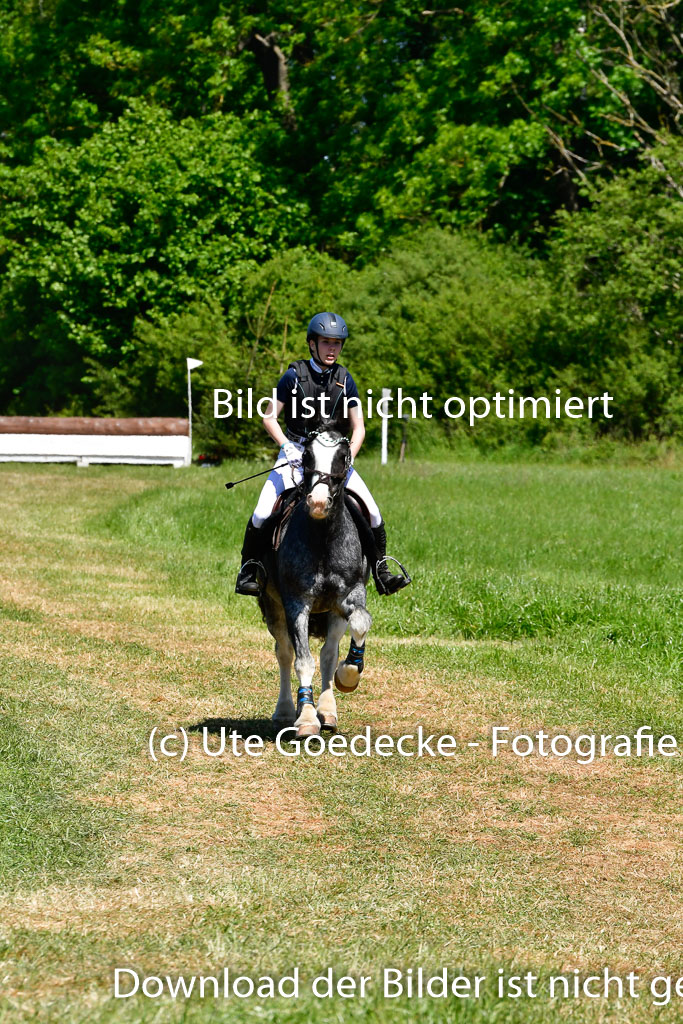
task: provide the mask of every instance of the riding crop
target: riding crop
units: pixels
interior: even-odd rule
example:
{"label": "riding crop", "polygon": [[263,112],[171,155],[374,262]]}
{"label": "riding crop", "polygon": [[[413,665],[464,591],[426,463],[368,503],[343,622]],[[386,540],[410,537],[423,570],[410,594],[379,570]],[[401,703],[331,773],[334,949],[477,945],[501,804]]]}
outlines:
{"label": "riding crop", "polygon": [[239,484],[269,473],[274,469],[281,468],[284,466],[289,465],[288,461],[281,463],[276,463],[275,466],[269,468],[262,471],[238,480],[226,483],[225,485],[226,489],[230,489]]}

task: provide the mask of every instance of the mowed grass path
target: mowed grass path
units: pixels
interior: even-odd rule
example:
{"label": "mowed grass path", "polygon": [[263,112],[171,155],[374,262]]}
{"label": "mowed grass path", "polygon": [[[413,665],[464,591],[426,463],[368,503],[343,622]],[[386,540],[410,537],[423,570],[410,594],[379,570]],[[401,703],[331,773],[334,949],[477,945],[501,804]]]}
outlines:
{"label": "mowed grass path", "polygon": [[155,976],[221,971],[278,975],[299,967],[305,980],[333,965],[340,973],[380,976],[383,967],[457,968],[469,974],[591,972],[607,966],[622,973],[681,975],[682,761],[607,759],[580,766],[575,759],[491,757],[487,744],[492,724],[560,732],[631,732],[644,723],[683,739],[681,668],[681,472],[659,468],[432,464],[383,472],[362,466],[389,523],[390,547],[414,571],[415,585],[391,600],[369,597],[374,622],[361,689],[339,700],[341,730],[349,737],[367,726],[396,735],[423,727],[483,744],[452,759],[284,758],[267,741],[263,757],[207,759],[194,732],[187,761],[153,764],[146,748],[151,728],[191,728],[212,720],[248,723],[270,718],[277,691],[275,657],[254,601],[232,595],[244,522],[257,494],[257,482],[227,494],[222,482],[247,466],[225,470],[0,466],[0,881],[0,1021],[154,1021],[321,1020],[640,1021],[677,1019],[681,1000],[657,1011],[646,992],[637,1001],[496,1000],[491,984],[479,1000],[381,1000],[375,987],[368,999],[276,1001],[111,999],[113,970],[126,965]]}

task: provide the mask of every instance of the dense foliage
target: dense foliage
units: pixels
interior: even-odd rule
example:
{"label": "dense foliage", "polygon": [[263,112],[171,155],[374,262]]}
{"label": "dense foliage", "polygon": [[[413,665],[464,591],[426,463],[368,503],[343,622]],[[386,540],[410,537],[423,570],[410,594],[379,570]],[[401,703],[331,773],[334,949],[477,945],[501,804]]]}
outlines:
{"label": "dense foliage", "polygon": [[[632,0],[495,0],[435,11],[401,0],[255,2],[238,9],[217,0],[199,3],[77,0],[0,0],[0,405],[8,412],[172,413],[183,409],[184,356],[205,360],[196,388],[205,439],[229,452],[252,442],[253,430],[213,422],[209,399],[212,386],[268,388],[282,365],[302,349],[302,329],[315,308],[338,308],[352,324],[349,363],[367,388],[405,384],[438,395],[488,393],[507,386],[533,394],[558,386],[580,393],[614,392],[616,417],[600,427],[629,438],[676,435],[683,424],[680,390],[683,314],[680,301],[683,205],[681,4]],[[481,425],[478,439],[498,443],[510,432]],[[525,435],[537,442],[552,425],[534,425]]]}
{"label": "dense foliage", "polygon": [[[9,381],[20,379],[26,403],[60,401],[66,387],[78,392],[80,362],[85,356],[114,361],[126,354],[135,319],[167,313],[207,292],[229,300],[236,280],[250,262],[262,258],[296,232],[299,212],[289,203],[282,187],[253,163],[245,128],[232,118],[212,116],[175,122],[163,109],[137,105],[77,147],[47,138],[42,142],[31,165],[3,169],[4,211],[4,272],[0,300],[3,334],[10,349],[5,371]],[[57,378],[45,371],[45,366],[58,362],[62,368]],[[33,341],[29,351],[25,345],[26,330]]]}

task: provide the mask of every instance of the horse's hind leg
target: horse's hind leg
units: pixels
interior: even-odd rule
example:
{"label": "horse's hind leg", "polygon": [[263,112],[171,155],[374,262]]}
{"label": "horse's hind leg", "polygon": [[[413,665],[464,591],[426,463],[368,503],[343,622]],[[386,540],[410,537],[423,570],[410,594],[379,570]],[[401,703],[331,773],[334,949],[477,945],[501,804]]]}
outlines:
{"label": "horse's hind leg", "polygon": [[347,628],[347,621],[342,617],[330,612],[328,618],[327,636],[320,655],[320,662],[322,682],[322,688],[320,698],[317,705],[318,717],[323,731],[337,732],[337,710],[332,683],[339,655],[339,643]]}
{"label": "horse's hind leg", "polygon": [[294,650],[283,621],[281,632],[279,630],[276,640],[275,651],[280,671],[280,689],[277,703],[272,718],[273,722],[278,730],[293,726],[296,716],[295,705],[292,697],[291,682],[291,672],[294,655]]}
{"label": "horse's hind leg", "polygon": [[335,687],[342,692],[348,693],[353,691],[357,688],[364,665],[365,640],[372,623],[372,617],[363,604],[356,604],[349,612],[348,621],[352,639],[347,656],[338,666],[334,676]]}
{"label": "horse's hind leg", "polygon": [[294,652],[286,624],[284,609],[280,601],[275,602],[266,594],[264,598],[264,612],[269,630],[275,641],[275,652],[280,672],[280,687],[279,694],[272,720],[278,731],[293,725],[296,715],[291,689],[291,671]]}
{"label": "horse's hind leg", "polygon": [[292,610],[287,609],[287,625],[293,644],[295,656],[295,670],[299,683],[296,711],[297,715],[294,725],[297,729],[297,739],[320,734],[320,725],[313,700],[312,689],[312,682],[315,669],[315,662],[310,652],[308,630],[310,610],[304,605]]}

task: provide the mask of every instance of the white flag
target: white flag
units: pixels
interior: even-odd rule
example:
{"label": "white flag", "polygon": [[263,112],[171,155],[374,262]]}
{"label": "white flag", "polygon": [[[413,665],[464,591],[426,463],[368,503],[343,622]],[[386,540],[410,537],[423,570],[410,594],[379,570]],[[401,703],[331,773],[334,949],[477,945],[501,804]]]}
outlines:
{"label": "white flag", "polygon": [[199,367],[203,365],[203,361],[191,358],[188,357],[186,361],[188,370],[192,370]]}

